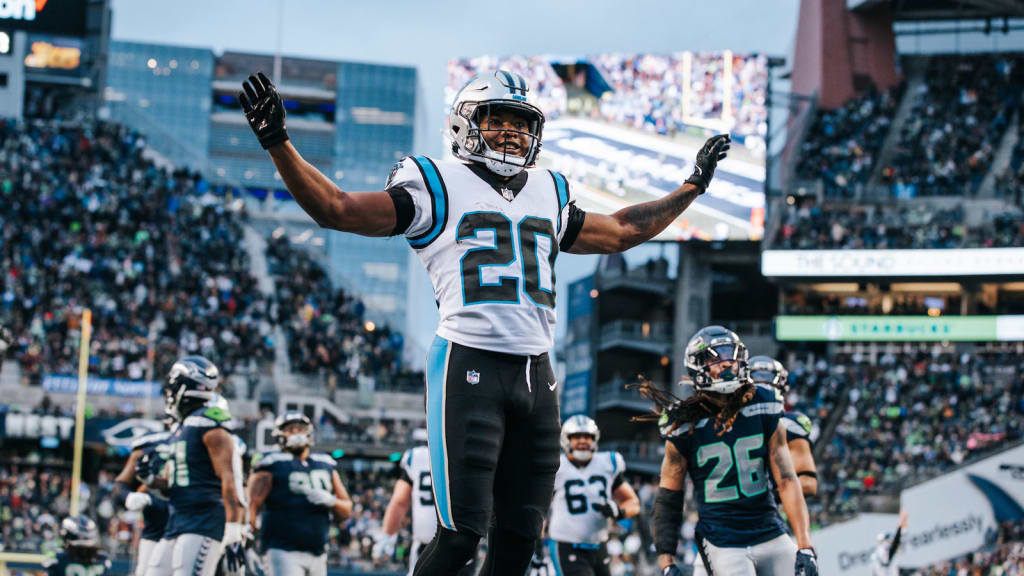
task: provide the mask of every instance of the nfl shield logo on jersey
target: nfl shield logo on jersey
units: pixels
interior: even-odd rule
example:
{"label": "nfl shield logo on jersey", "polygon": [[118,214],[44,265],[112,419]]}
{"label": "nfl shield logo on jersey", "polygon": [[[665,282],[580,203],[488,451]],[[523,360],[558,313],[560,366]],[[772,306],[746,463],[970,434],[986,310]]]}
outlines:
{"label": "nfl shield logo on jersey", "polygon": [[470,369],[467,373],[466,380],[468,384],[475,385],[480,382],[480,373]]}

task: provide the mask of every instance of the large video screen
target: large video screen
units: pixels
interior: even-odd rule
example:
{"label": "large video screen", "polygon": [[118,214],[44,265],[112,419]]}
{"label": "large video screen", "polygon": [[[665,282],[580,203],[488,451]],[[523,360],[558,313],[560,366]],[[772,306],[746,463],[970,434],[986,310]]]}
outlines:
{"label": "large video screen", "polygon": [[657,239],[662,240],[759,240],[763,233],[764,211],[767,63],[765,56],[726,53],[606,54],[578,57],[550,56],[479,57],[450,60],[445,100],[449,109],[459,89],[477,73],[498,68],[514,71],[525,77],[546,118],[538,166],[564,173],[574,184],[573,195],[583,210],[610,213],[629,205],[662,197],[679,187],[692,171],[695,154],[709,135],[730,132],[733,143],[729,158],[718,167],[712,187]]}

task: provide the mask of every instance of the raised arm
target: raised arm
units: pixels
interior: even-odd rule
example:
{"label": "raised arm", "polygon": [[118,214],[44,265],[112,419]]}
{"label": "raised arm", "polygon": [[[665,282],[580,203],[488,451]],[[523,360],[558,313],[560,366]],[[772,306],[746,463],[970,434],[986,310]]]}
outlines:
{"label": "raised arm", "polygon": [[321,227],[368,236],[387,236],[393,233],[396,223],[396,213],[392,199],[387,192],[348,193],[341,190],[328,178],[304,159],[289,141],[285,125],[285,110],[280,96],[272,82],[261,72],[242,84],[244,92],[239,94],[239,101],[250,125],[264,149],[268,151],[289,192],[303,209]]}
{"label": "raised arm", "polygon": [[686,209],[709,186],[718,162],[726,157],[730,144],[729,135],[723,134],[708,139],[697,155],[694,172],[685,183],[670,194],[660,199],[638,204],[624,208],[610,215],[587,213],[582,228],[568,252],[579,254],[621,252],[652,239],[660,233]]}

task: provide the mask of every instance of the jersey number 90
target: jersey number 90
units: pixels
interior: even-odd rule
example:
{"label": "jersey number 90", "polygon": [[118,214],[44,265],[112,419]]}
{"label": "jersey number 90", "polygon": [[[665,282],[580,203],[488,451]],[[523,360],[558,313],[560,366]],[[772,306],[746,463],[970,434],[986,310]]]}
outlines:
{"label": "jersey number 90", "polygon": [[304,494],[308,492],[312,489],[327,491],[333,493],[333,485],[330,471],[322,469],[316,469],[308,472],[302,471],[292,471],[288,478],[290,491],[295,493]]}

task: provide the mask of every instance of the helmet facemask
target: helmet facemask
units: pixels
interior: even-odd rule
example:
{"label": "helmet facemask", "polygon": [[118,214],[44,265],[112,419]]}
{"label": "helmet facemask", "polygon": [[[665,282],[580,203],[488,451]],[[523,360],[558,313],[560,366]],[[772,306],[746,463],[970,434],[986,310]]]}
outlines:
{"label": "helmet facemask", "polygon": [[[510,177],[533,165],[540,149],[541,135],[544,120],[542,113],[531,105],[523,103],[503,101],[465,102],[460,105],[458,116],[465,119],[468,125],[463,142],[468,159],[482,161],[493,172],[501,176]],[[511,114],[522,118],[527,124],[526,130],[517,130],[504,127],[491,127],[491,116],[502,113]],[[491,147],[486,137],[493,133],[506,133],[503,147],[497,150]],[[509,145],[509,133],[526,140],[527,144],[525,149]],[[458,133],[460,128],[453,125],[453,132]]]}
{"label": "helmet facemask", "polygon": [[280,416],[275,423],[273,435],[277,443],[282,450],[296,454],[300,454],[314,444],[312,423],[305,415],[295,412],[288,412]]}
{"label": "helmet facemask", "polygon": [[[597,447],[596,437],[588,434],[574,434],[569,437],[570,445],[569,455],[576,461],[583,463],[587,463],[592,459]],[[589,448],[581,449],[576,449],[574,439],[579,437],[586,437],[591,439],[589,446]]]}
{"label": "helmet facemask", "polygon": [[[686,364],[696,390],[702,392],[709,392],[723,394],[730,394],[745,385],[750,383],[747,361],[747,351],[745,345],[740,341],[727,338],[720,338],[704,343],[703,347],[687,356]],[[712,366],[721,365],[727,361],[730,365],[712,376]]]}
{"label": "helmet facemask", "polygon": [[[448,134],[452,141],[452,153],[457,158],[482,164],[497,175],[507,178],[517,175],[523,170],[534,166],[541,147],[542,132],[545,117],[534,99],[526,80],[516,73],[503,70],[480,73],[465,84],[456,97],[449,115]],[[491,131],[511,132],[526,140],[521,151],[507,148],[497,150],[488,144],[484,136]],[[493,114],[513,114],[526,120],[525,129],[490,128],[490,120]]]}

